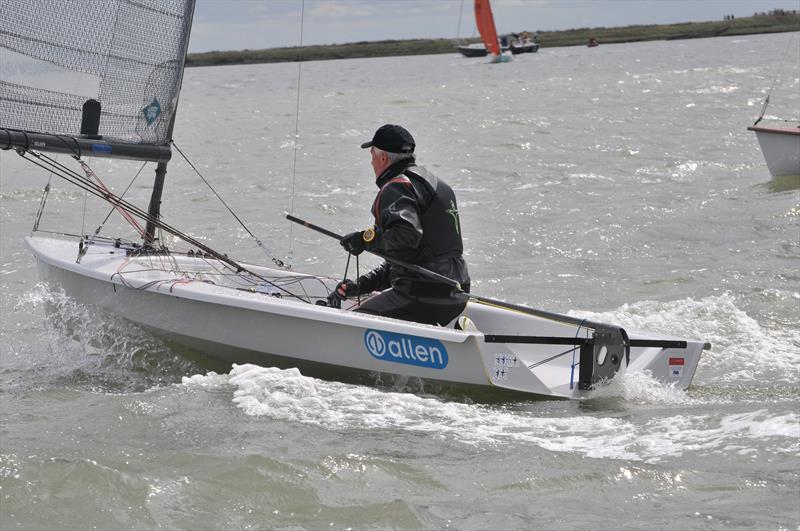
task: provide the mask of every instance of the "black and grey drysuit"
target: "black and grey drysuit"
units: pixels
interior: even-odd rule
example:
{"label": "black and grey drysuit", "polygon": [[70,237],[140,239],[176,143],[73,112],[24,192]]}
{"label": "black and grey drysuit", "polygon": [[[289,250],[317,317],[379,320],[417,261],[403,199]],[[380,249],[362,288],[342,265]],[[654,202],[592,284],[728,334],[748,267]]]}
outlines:
{"label": "black and grey drysuit", "polygon": [[[391,165],[376,180],[379,191],[372,205],[376,234],[375,239],[367,245],[367,249],[414,264],[459,282],[465,292],[469,292],[470,281],[467,266],[462,256],[463,250],[460,222],[455,194],[448,184],[409,159]],[[416,272],[387,261],[357,279],[357,294],[386,290],[363,303],[356,311],[431,324],[446,325],[462,312],[466,304],[465,297],[453,294],[453,288]]]}

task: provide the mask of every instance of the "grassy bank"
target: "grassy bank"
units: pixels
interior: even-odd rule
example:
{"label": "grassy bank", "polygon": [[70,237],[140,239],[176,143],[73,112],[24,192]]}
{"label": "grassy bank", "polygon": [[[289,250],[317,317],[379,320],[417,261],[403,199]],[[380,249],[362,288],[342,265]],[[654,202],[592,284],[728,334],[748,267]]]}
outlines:
{"label": "grassy bank", "polygon": [[[694,22],[663,25],[643,25],[609,28],[583,28],[559,31],[527,31],[532,34],[538,33],[541,48],[566,46],[585,45],[591,37],[596,38],[601,44],[659,40],[684,39],[782,32],[800,31],[800,13],[790,13],[761,15],[721,21]],[[450,39],[418,39],[414,40],[390,40],[327,45],[232,51],[215,51],[189,54],[186,66],[208,66],[215,65],[302,61],[448,53],[455,53],[454,41]]]}

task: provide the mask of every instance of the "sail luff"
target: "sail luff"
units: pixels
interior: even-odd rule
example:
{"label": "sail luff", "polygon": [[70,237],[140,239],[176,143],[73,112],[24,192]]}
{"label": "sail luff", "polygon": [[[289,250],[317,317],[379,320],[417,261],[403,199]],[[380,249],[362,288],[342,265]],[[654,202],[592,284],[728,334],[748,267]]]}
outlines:
{"label": "sail luff", "polygon": [[489,52],[494,55],[500,55],[500,47],[492,12],[489,0],[475,0],[474,7],[477,27],[483,42]]}

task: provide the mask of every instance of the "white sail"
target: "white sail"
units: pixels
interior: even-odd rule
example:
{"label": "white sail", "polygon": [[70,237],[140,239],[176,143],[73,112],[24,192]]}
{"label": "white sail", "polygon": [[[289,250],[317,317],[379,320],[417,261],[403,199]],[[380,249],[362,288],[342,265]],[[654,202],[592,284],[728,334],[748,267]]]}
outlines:
{"label": "white sail", "polygon": [[0,21],[0,128],[30,132],[75,136],[80,135],[83,104],[89,99],[97,100],[102,108],[98,134],[108,141],[141,144],[164,144],[168,139],[169,124],[176,108],[195,0],[86,0],[65,2],[49,0],[3,0]]}

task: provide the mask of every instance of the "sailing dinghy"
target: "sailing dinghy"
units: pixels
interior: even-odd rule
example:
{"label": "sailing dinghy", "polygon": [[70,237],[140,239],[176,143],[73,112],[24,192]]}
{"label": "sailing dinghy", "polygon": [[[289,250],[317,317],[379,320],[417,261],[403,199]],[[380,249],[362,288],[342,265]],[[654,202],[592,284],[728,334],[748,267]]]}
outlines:
{"label": "sailing dinghy", "polygon": [[496,29],[490,2],[489,0],[475,0],[474,9],[477,27],[483,43],[491,58],[490,63],[503,63],[512,61],[513,55],[508,51],[502,50],[500,44]]}
{"label": "sailing dinghy", "polygon": [[[580,399],[592,397],[623,372],[648,371],[656,379],[684,390],[689,386],[706,343],[633,330],[470,295],[465,313],[448,326],[433,326],[355,313],[358,301],[346,301],[340,309],[324,305],[338,279],[292,272],[273,256],[274,267],[241,263],[213,249],[165,222],[158,207],[173,146],[171,139],[194,7],[194,0],[91,0],[92,9],[79,9],[80,3],[53,4],[50,0],[6,0],[0,24],[0,51],[9,58],[94,79],[88,100],[86,83],[75,93],[58,80],[45,88],[24,76],[37,68],[21,68],[13,80],[3,68],[0,84],[0,149],[15,150],[20,156],[111,204],[141,235],[135,242],[96,233],[74,235],[39,232],[38,217],[27,243],[35,257],[42,280],[80,302],[126,318],[165,339],[228,363],[252,363],[269,366],[296,367],[312,375],[359,374],[398,376],[480,388],[493,392],[513,391],[532,396]],[[152,195],[147,209],[132,204],[102,184],[86,162],[94,156],[158,162]],[[192,248],[182,253],[162,245],[164,233],[177,237]],[[51,157],[52,153],[68,154],[75,159],[71,164]],[[334,238],[338,235],[298,219],[292,219]],[[459,284],[441,277],[441,281],[460,294]],[[146,30],[146,41],[137,36]],[[46,186],[39,215],[46,200]]]}

